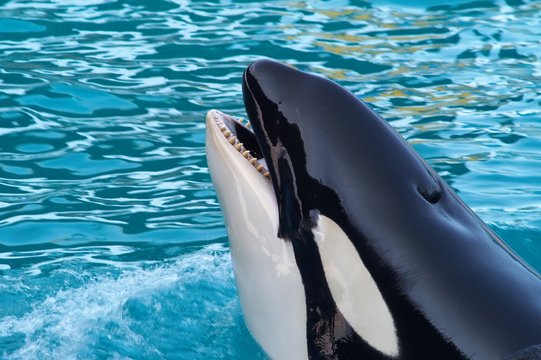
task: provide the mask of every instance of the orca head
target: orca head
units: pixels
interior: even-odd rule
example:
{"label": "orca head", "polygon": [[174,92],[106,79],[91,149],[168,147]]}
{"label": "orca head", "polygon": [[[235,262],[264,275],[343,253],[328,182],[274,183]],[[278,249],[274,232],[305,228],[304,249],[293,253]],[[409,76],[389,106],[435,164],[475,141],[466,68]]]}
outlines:
{"label": "orca head", "polygon": [[[210,170],[226,221],[239,294],[248,328],[268,353],[278,348],[319,356],[328,349],[337,354],[336,339],[352,339],[351,327],[360,336],[364,354],[382,353],[395,358],[400,352],[397,328],[381,286],[384,281],[392,288],[388,275],[374,274],[383,262],[381,257],[371,256],[374,252],[387,253],[395,251],[385,235],[385,230],[397,234],[404,230],[392,226],[418,221],[419,213],[440,202],[443,192],[437,176],[391,126],[355,96],[334,82],[269,60],[260,60],[250,65],[244,73],[242,86],[245,105],[252,129],[228,115],[212,109],[207,116],[207,154]],[[295,329],[279,341],[268,330],[275,327]],[[308,338],[308,347],[291,349],[292,339]],[[389,222],[388,218],[409,217],[413,221]],[[319,307],[319,314],[305,310]],[[340,322],[349,324],[344,327],[336,327]],[[299,323],[307,327],[302,332]],[[400,253],[395,259],[403,259]]]}
{"label": "orca head", "polygon": [[[372,255],[394,252],[393,246],[385,239],[384,230],[405,222],[389,222],[389,218],[409,217],[415,222],[429,208],[440,201],[444,191],[438,177],[391,126],[354,95],[339,85],[322,77],[306,73],[270,60],[261,60],[250,65],[243,75],[243,92],[245,107],[257,141],[257,151],[263,158],[274,192],[278,222],[277,237],[293,244],[297,265],[300,269],[308,308],[320,308],[319,314],[308,318],[308,327],[321,329],[316,335],[312,334],[311,355],[319,356],[327,349],[317,344],[328,344],[334,340],[325,337],[326,333],[349,340],[361,345],[353,352],[374,356],[381,353],[394,358],[400,353],[399,334],[382,288],[393,289],[389,273],[381,272],[382,257]],[[340,336],[335,324],[342,321],[354,330],[353,335],[346,330]],[[404,229],[397,228],[389,230],[394,236]],[[342,352],[334,343],[333,354]],[[401,259],[400,253],[395,259]]]}
{"label": "orca head", "polygon": [[437,176],[391,126],[354,95],[334,82],[321,77],[303,72],[270,60],[260,60],[250,65],[243,75],[243,91],[245,106],[259,144],[259,150],[266,160],[272,181],[279,211],[279,237],[292,239],[303,227],[314,227],[317,221],[317,214],[323,214],[337,221],[342,218],[353,220],[349,214],[356,213],[367,221],[366,226],[384,226],[385,223],[374,224],[393,215],[391,209],[415,202],[436,204],[443,193]]}
{"label": "orca head", "polygon": [[[226,114],[211,109],[207,116],[207,155],[209,167],[227,225],[236,280],[245,320],[250,331],[268,354],[275,359],[302,358],[436,358],[440,354],[455,354],[457,358],[468,358],[462,354],[485,354],[484,358],[494,358],[495,350],[505,354],[523,345],[529,333],[525,330],[511,339],[505,329],[515,323],[502,309],[510,308],[515,298],[502,296],[510,285],[526,293],[532,272],[456,195],[391,126],[354,95],[334,82],[269,60],[261,60],[249,65],[243,76],[243,98],[252,129]],[[483,320],[497,316],[505,326],[493,327]],[[497,294],[497,306],[484,306],[495,303],[492,293]]]}
{"label": "orca head", "polygon": [[[388,124],[352,94],[332,81],[268,60],[261,60],[249,65],[243,76],[243,93],[245,105],[252,129],[235,119],[216,110],[210,111],[207,116],[207,156],[211,173],[226,221],[239,294],[248,328],[270,355],[276,349],[299,354],[332,355],[341,352],[336,346],[337,339],[351,339],[358,334],[364,347],[356,350],[366,354],[385,354],[392,357],[399,355],[399,341],[392,314],[370,270],[380,259],[360,258],[358,231],[369,235],[371,228],[377,237],[381,227],[387,227],[387,216],[403,216],[402,209],[393,205],[419,200],[427,204],[437,203],[441,195],[439,184],[423,161]],[[308,348],[291,345],[308,337]],[[305,309],[320,308],[317,314]],[[282,339],[276,339],[276,334],[284,334]],[[279,326],[280,332],[269,330]]]}

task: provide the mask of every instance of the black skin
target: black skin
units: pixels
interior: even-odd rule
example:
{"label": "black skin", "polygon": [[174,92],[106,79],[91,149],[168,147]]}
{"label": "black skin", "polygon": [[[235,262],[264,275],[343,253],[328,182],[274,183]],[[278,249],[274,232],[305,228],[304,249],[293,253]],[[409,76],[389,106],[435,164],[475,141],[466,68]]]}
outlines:
{"label": "black skin", "polygon": [[468,208],[439,176],[388,123],[352,94],[332,81],[299,71],[271,60],[260,60],[250,65],[244,73],[243,82],[244,102],[257,142],[251,133],[244,133],[252,148],[264,156],[270,172],[279,208],[279,237],[292,243],[305,289],[307,308],[307,336],[309,355],[311,359],[388,359],[385,355],[374,349],[356,334],[338,310],[328,287],[312,230],[320,214],[335,221],[348,236],[374,279],[392,314],[399,341],[399,359],[541,359],[537,345],[541,343],[541,277],[529,267]]}

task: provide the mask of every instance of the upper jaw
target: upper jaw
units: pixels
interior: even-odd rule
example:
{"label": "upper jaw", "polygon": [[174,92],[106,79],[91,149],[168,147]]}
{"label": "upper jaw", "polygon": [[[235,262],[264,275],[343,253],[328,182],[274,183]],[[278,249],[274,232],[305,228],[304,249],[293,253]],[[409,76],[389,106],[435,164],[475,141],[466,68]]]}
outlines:
{"label": "upper jaw", "polygon": [[[303,158],[302,140],[296,124],[291,123],[280,110],[281,101],[277,100],[287,95],[284,91],[284,83],[295,79],[295,71],[284,65],[266,60],[262,60],[251,64],[244,73],[243,80],[243,94],[245,107],[262,152],[267,162],[278,206],[279,218],[279,224],[278,237],[291,240],[301,229],[303,216],[301,190],[298,186],[302,181],[298,178],[297,169],[304,175],[305,164],[296,158]],[[288,149],[292,149],[291,155]]]}

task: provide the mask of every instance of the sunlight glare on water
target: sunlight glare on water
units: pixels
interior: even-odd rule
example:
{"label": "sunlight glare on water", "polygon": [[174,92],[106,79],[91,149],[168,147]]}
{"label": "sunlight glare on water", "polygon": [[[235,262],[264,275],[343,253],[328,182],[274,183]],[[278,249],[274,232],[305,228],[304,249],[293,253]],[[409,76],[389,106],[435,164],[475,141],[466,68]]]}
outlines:
{"label": "sunlight glare on water", "polygon": [[240,80],[243,71],[250,62],[267,56],[335,80],[366,101],[394,126],[482,218],[534,267],[541,271],[541,2],[517,0],[457,1],[274,1],[270,2],[240,1],[139,0],[31,1],[3,1],[0,6],[0,278],[0,357],[17,359],[106,358],[160,359],[265,358],[244,326],[235,287],[223,219],[210,181],[204,151],[204,120],[206,111],[215,108],[244,117]]}

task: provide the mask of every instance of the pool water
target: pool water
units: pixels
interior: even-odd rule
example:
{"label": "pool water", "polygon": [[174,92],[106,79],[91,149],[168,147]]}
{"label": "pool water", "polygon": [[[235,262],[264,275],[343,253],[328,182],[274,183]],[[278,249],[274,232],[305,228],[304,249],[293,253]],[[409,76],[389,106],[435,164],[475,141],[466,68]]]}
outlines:
{"label": "pool water", "polygon": [[204,152],[204,121],[206,110],[216,108],[235,115],[244,115],[240,81],[243,70],[253,60],[270,57],[335,80],[359,96],[386,118],[496,232],[533,266],[541,271],[541,7],[540,1],[502,0],[271,1],[118,0],[46,1],[0,1],[0,358],[21,359],[256,359],[265,357],[245,328],[236,292],[223,220],[209,175]]}

